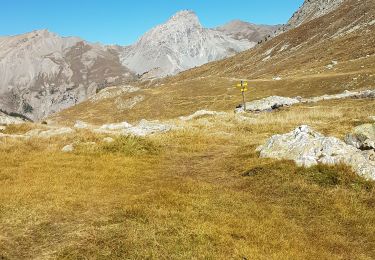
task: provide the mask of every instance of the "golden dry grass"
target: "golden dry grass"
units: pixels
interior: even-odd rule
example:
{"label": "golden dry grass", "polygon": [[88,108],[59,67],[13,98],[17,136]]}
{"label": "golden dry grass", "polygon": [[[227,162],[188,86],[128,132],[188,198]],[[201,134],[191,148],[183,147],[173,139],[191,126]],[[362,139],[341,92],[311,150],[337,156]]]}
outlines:
{"label": "golden dry grass", "polygon": [[[118,138],[111,146],[101,141],[104,136],[81,131],[74,135],[44,140],[40,139],[18,140],[2,139],[0,147],[0,255],[6,259],[146,259],[375,259],[375,201],[374,184],[357,176],[346,166],[327,167],[321,166],[308,169],[298,168],[291,162],[259,159],[254,149],[274,133],[284,133],[306,123],[325,134],[341,137],[355,125],[366,122],[375,109],[374,101],[367,100],[325,101],[314,105],[300,105],[271,113],[247,115],[248,119],[243,122],[230,114],[222,117],[204,117],[185,123],[173,119],[174,124],[183,125],[183,129],[146,138]],[[69,143],[79,144],[77,150],[70,154],[60,152],[61,147]],[[83,144],[96,141],[94,150]]]}

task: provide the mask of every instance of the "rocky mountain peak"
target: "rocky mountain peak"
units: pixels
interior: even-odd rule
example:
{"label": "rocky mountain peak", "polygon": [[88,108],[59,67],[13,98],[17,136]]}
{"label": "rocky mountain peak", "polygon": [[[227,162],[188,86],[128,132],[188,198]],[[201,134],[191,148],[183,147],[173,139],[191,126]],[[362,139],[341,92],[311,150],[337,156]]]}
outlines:
{"label": "rocky mountain peak", "polygon": [[171,17],[167,23],[189,23],[193,24],[200,25],[199,19],[195,12],[190,10],[184,10],[178,12]]}
{"label": "rocky mountain peak", "polygon": [[288,30],[299,26],[304,23],[312,20],[327,14],[333,11],[339,7],[345,0],[305,0],[302,6],[297,10],[289,21],[286,26]]}
{"label": "rocky mountain peak", "polygon": [[185,10],[177,13],[173,16],[165,23],[157,26],[148,32],[135,44],[125,49],[121,56],[121,60],[123,65],[140,75],[152,72],[153,77],[162,77],[175,74],[184,70],[212,61],[224,58],[244,50],[248,49],[254,45],[248,41],[239,41],[230,37],[219,31],[203,28],[196,14],[193,11]]}

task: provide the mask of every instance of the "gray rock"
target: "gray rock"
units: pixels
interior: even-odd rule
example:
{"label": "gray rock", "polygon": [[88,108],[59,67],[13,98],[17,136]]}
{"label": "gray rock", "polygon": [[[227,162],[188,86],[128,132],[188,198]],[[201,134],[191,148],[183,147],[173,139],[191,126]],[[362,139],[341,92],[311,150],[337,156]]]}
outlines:
{"label": "gray rock", "polygon": [[126,129],[132,127],[132,125],[126,122],[123,122],[119,123],[115,123],[102,125],[100,128],[100,130],[110,130],[108,131],[121,130]]}
{"label": "gray rock", "polygon": [[[289,106],[300,103],[298,99],[286,97],[275,96],[271,96],[266,98],[249,102],[246,103],[246,111],[257,112],[271,111],[274,109],[281,108],[279,107]],[[242,106],[240,108],[235,111],[238,112],[236,113],[244,111],[243,110]]]}
{"label": "gray rock", "polygon": [[73,152],[74,151],[74,147],[73,144],[69,144],[69,145],[64,146],[61,151],[66,153]]}
{"label": "gray rock", "polygon": [[300,166],[309,167],[320,163],[330,165],[342,163],[351,166],[356,173],[366,178],[375,180],[375,161],[369,160],[370,155],[361,151],[350,145],[348,145],[339,139],[332,137],[326,137],[310,128],[309,126],[303,125],[291,132],[283,135],[277,135],[273,136],[263,145],[258,147],[257,150],[262,158],[269,158],[293,160]]}
{"label": "gray rock", "polygon": [[365,124],[358,126],[354,128],[353,133],[348,134],[345,139],[346,143],[355,147],[362,150],[368,150],[375,149],[375,123],[373,124]]}
{"label": "gray rock", "polygon": [[147,136],[152,134],[165,132],[170,131],[173,127],[173,126],[166,124],[161,123],[157,121],[148,121],[144,119],[140,121],[138,125],[128,128],[123,130],[122,134],[128,134],[138,136]]}
{"label": "gray rock", "polygon": [[0,125],[18,124],[26,123],[25,122],[23,119],[16,117],[10,116],[2,112],[0,112]]}

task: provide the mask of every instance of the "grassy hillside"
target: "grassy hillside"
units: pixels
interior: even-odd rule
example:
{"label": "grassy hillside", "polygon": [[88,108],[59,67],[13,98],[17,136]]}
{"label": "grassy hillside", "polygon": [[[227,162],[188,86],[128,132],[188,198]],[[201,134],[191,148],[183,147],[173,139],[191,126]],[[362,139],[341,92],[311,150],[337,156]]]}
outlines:
{"label": "grassy hillside", "polygon": [[[0,152],[1,169],[0,175],[0,256],[6,259],[54,258],[69,259],[166,259],[202,259],[375,259],[375,229],[374,184],[357,176],[347,167],[341,165],[333,167],[320,166],[308,169],[298,168],[292,162],[260,159],[254,149],[273,134],[287,132],[302,124],[308,124],[325,134],[342,138],[353,126],[366,122],[375,109],[374,101],[348,100],[346,101],[324,102],[313,105],[300,105],[274,113],[248,115],[246,121],[240,121],[233,115],[211,118],[201,118],[185,123],[175,120],[170,121],[185,128],[145,139],[121,137],[112,144],[106,144],[101,141],[104,136],[92,134],[84,131],[74,135],[46,140],[31,140],[26,142],[7,139],[1,141]],[[71,142],[93,142],[98,144],[94,148],[83,144],[72,154],[63,154],[59,149]],[[36,125],[14,127],[10,132],[25,132]]]}
{"label": "grassy hillside", "polygon": [[[102,123],[111,121],[138,120],[142,118],[155,119],[171,118],[185,114],[190,114],[200,109],[225,110],[233,110],[235,106],[241,102],[241,93],[233,87],[241,78],[250,81],[248,100],[274,95],[289,96],[313,96],[343,92],[344,90],[367,89],[375,87],[375,42],[374,34],[375,30],[375,1],[355,1],[349,0],[335,12],[314,20],[258,46],[254,49],[224,60],[208,64],[159,81],[147,82],[140,84],[143,90],[122,97],[125,100],[138,95],[143,95],[144,100],[131,109],[120,111],[114,104],[115,97],[99,103],[85,102],[51,117],[54,121],[73,123],[77,118],[95,123]],[[333,61],[338,63],[331,68],[328,67]],[[281,77],[280,82],[272,79],[277,76]]]}

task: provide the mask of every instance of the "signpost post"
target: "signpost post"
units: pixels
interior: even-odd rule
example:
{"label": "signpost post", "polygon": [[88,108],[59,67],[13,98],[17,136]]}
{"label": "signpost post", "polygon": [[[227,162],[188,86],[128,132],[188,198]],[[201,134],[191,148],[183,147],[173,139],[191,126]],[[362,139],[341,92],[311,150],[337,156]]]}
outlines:
{"label": "signpost post", "polygon": [[248,82],[246,82],[242,80],[241,81],[240,83],[235,86],[239,88],[240,88],[240,89],[242,93],[242,99],[244,111],[246,111],[246,107],[245,92],[248,91],[247,85],[248,87]]}

